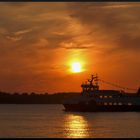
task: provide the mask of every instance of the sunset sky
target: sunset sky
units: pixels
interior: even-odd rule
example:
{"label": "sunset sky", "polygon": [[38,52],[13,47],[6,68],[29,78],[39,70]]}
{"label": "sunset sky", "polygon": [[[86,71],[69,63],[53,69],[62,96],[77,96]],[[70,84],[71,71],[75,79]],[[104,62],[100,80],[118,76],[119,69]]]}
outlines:
{"label": "sunset sky", "polygon": [[[19,2],[7,3],[1,2],[0,5],[0,90],[10,92],[38,92],[36,93],[45,92],[51,93],[58,92],[71,92],[73,91],[78,92],[82,91],[80,85],[92,74],[97,73],[101,79],[127,87],[137,89],[140,85],[140,3],[106,2],[90,2],[83,3],[81,2],[45,2],[29,3]],[[80,67],[78,72],[74,72],[72,67],[74,62],[79,63]],[[100,88],[105,89],[118,89],[116,88],[100,83]]]}

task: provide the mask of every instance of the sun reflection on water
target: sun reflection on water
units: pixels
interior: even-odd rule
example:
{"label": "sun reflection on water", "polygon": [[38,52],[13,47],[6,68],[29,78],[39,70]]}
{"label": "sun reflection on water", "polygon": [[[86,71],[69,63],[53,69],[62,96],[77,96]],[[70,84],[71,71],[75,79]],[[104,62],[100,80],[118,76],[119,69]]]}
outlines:
{"label": "sun reflection on water", "polygon": [[88,125],[86,121],[83,116],[81,116],[70,114],[72,115],[68,115],[66,118],[66,122],[65,126],[66,130],[66,137],[69,138],[87,138],[89,136],[88,133]]}

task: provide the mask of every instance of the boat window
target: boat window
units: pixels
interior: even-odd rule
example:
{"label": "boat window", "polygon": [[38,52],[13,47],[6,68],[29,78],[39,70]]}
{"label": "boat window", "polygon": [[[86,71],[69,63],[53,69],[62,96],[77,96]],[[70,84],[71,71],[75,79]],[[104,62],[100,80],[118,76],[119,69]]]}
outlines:
{"label": "boat window", "polygon": [[120,103],[119,101],[118,105],[122,105],[121,101]]}
{"label": "boat window", "polygon": [[105,105],[107,105],[106,101],[104,104]]}
{"label": "boat window", "polygon": [[132,103],[128,103],[128,105],[132,105]]}
{"label": "boat window", "polygon": [[104,98],[107,98],[107,96],[104,96]]}
{"label": "boat window", "polygon": [[100,98],[103,98],[103,96],[100,96]]}
{"label": "boat window", "polygon": [[109,105],[112,105],[112,102],[110,102]]}
{"label": "boat window", "polygon": [[112,96],[109,96],[109,98],[112,98]]}
{"label": "boat window", "polygon": [[114,104],[113,102],[113,105],[117,105],[116,101]]}

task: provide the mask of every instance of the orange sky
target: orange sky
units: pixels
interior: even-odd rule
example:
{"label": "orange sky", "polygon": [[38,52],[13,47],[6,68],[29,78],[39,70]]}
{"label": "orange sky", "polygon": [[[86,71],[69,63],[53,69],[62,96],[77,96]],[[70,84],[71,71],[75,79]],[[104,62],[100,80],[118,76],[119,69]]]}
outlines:
{"label": "orange sky", "polygon": [[[69,91],[77,92],[81,91],[80,84],[89,78],[90,74],[98,73],[99,77],[107,81],[113,82],[126,87],[137,89],[140,85],[140,8],[140,3],[112,2],[96,3],[64,2],[66,3],[61,2],[57,3],[56,2],[28,3],[21,2],[9,3],[4,2],[0,4],[0,74],[0,90],[10,92],[35,92],[39,93],[46,92],[50,93],[59,92],[71,92]],[[82,72],[78,73],[73,73],[71,70],[71,63],[76,61],[80,62],[82,67]],[[104,84],[100,84],[102,89],[118,89]]]}

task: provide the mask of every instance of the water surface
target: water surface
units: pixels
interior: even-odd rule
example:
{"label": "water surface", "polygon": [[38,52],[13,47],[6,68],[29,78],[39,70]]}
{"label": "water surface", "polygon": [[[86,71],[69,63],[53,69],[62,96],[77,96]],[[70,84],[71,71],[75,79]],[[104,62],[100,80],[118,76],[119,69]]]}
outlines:
{"label": "water surface", "polygon": [[44,104],[38,105],[20,105],[8,104],[6,105],[0,105],[0,137],[3,138],[32,137],[37,138],[35,137],[56,138],[121,138],[119,137],[126,138],[133,138],[140,137],[140,112],[103,112],[93,113],[95,112],[90,113],[68,112],[64,112],[63,109],[64,109],[62,105],[42,105]]}

